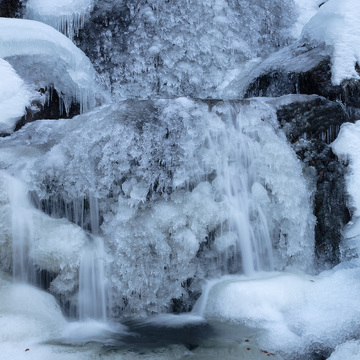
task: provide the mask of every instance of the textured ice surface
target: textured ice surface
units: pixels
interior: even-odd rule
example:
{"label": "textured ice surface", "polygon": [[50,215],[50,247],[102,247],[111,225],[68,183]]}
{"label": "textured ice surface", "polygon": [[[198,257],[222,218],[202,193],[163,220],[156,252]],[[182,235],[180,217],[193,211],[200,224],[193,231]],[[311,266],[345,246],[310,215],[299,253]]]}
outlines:
{"label": "textured ice surface", "polygon": [[360,61],[360,30],[358,24],[358,19],[360,15],[360,4],[351,0],[330,0],[323,4],[317,13],[305,26],[302,34],[304,38],[315,40],[319,43],[323,42],[333,47],[332,62],[332,81],[334,85],[339,85],[343,79],[359,79],[359,75],[355,68],[356,63]]}
{"label": "textured ice surface", "polygon": [[0,132],[12,132],[16,122],[21,116],[25,114],[25,107],[30,106],[31,93],[22,80],[8,62],[0,58]]}
{"label": "textured ice surface", "polygon": [[52,86],[56,89],[63,101],[67,112],[73,101],[80,102],[81,112],[86,111],[94,107],[95,103],[95,73],[92,65],[84,53],[80,50],[66,37],[49,26],[39,22],[30,20],[0,18],[0,57],[6,59],[15,69],[22,79],[31,84],[36,89]]}
{"label": "textured ice surface", "polygon": [[[143,99],[168,97],[189,96],[201,98],[219,98],[220,93],[217,89],[223,87],[235,74],[243,71],[247,61],[259,57],[264,57],[292,41],[291,29],[297,16],[296,9],[293,1],[277,0],[268,1],[258,0],[217,0],[173,2],[151,0],[128,1],[124,11],[105,12],[104,16],[109,17],[109,24],[97,39],[86,39],[81,43],[95,56],[94,65],[98,68],[108,85],[119,98],[139,98]],[[116,9],[117,2],[107,1]],[[103,68],[108,69],[107,73],[102,72]],[[91,27],[86,28],[91,32]]]}
{"label": "textured ice surface", "polygon": [[346,123],[342,125],[337,139],[331,145],[334,152],[343,162],[348,163],[346,178],[346,186],[349,197],[347,205],[351,213],[352,218],[345,229],[345,239],[342,245],[342,255],[346,258],[358,257],[360,253],[360,169],[360,148],[359,144],[360,138],[360,121],[358,121],[354,124],[350,123]]}
{"label": "textured ice surface", "polygon": [[[30,189],[36,193],[43,209],[54,217],[67,217],[76,223],[73,213],[83,214],[85,228],[90,224],[89,215],[81,206],[92,196],[98,199],[98,205],[102,221],[100,234],[104,239],[105,252],[111,255],[105,269],[116,313],[131,311],[138,314],[168,309],[173,298],[183,298],[186,304],[188,278],[194,291],[199,291],[200,281],[206,276],[217,276],[225,271],[219,256],[226,254],[231,260],[234,232],[227,226],[231,208],[224,186],[224,162],[230,164],[234,161],[233,150],[245,145],[253,151],[253,170],[247,189],[250,213],[249,219],[256,225],[260,220],[262,211],[267,220],[271,240],[275,249],[275,266],[278,270],[288,266],[311,268],[312,259],[314,218],[311,213],[310,194],[301,173],[301,165],[277,125],[274,107],[264,101],[248,101],[235,105],[219,102],[210,112],[208,107],[213,105],[182,98],[173,100],[143,101],[126,101],[79,116],[71,120],[39,121],[28,125],[7,139],[1,140],[0,164],[11,172],[20,170]],[[62,287],[68,289],[66,279],[59,276],[53,286],[54,291],[60,294]],[[243,265],[241,261],[232,267],[233,271],[241,271]],[[230,171],[241,171],[241,163]],[[251,161],[245,157],[241,161]],[[238,120],[243,126],[236,125]]]}
{"label": "textured ice surface", "polygon": [[74,34],[78,34],[79,29],[83,27],[85,21],[94,6],[94,0],[59,0],[55,1],[49,0],[28,0],[26,3],[26,14],[29,19],[37,20],[45,23],[53,27],[67,36],[73,38]]}

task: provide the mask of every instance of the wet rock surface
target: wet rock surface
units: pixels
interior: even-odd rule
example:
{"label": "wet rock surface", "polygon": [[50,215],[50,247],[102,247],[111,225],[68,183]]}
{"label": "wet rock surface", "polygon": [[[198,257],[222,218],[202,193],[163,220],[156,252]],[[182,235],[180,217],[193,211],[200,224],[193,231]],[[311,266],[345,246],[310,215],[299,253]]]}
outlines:
{"label": "wet rock surface", "polygon": [[315,243],[318,268],[330,268],[340,262],[339,245],[342,239],[342,230],[344,226],[350,219],[346,203],[345,181],[344,176],[346,169],[333,153],[330,145],[335,139],[342,123],[349,121],[349,117],[343,105],[338,102],[331,101],[321,97],[311,97],[308,101],[292,103],[278,108],[277,113],[279,123],[293,147],[298,156],[304,164],[304,172],[314,179],[315,186],[314,203],[314,214],[317,219],[315,230]]}

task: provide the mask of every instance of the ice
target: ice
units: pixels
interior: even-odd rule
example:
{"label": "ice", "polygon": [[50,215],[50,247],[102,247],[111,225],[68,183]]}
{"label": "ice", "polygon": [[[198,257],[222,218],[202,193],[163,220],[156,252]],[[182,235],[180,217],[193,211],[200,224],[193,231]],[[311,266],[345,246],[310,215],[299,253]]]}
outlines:
{"label": "ice", "polygon": [[332,84],[339,85],[344,79],[359,79],[359,75],[355,68],[356,63],[360,61],[360,31],[358,25],[358,19],[360,15],[360,4],[350,0],[330,0],[321,6],[319,10],[303,28],[302,36],[306,39],[313,40],[319,43],[324,42],[333,48],[332,55]]}
{"label": "ice", "polygon": [[23,81],[8,62],[0,58],[0,79],[1,77],[0,86],[0,132],[10,132],[13,130],[17,120],[26,113],[25,108],[30,105],[31,96],[31,92],[27,87]]}
{"label": "ice", "polygon": [[[233,261],[234,243],[241,241],[235,226],[229,227],[231,216],[231,201],[238,201],[237,196],[243,197],[245,210],[244,223],[257,240],[260,255],[251,267],[257,268],[256,264],[263,254],[262,241],[267,245],[267,265],[271,262],[271,245],[274,253],[273,266],[278,269],[294,266],[311,270],[313,251],[313,234],[314,220],[311,208],[311,194],[302,175],[302,167],[276,122],[276,108],[270,99],[248,100],[235,103],[218,102],[214,104],[183,98],[171,100],[143,101],[126,101],[103,107],[69,120],[39,121],[29,124],[11,136],[0,141],[0,164],[10,172],[21,172],[41,209],[53,217],[54,225],[48,245],[43,244],[44,252],[36,251],[41,267],[60,274],[50,286],[56,295],[63,292],[66,299],[76,296],[77,272],[86,238],[83,231],[74,225],[72,229],[64,225],[56,232],[59,217],[64,217],[88,230],[96,229],[104,242],[104,250],[107,255],[105,272],[112,311],[108,314],[137,314],[156,313],[168,310],[174,297],[188,302],[188,278],[192,291],[199,292],[204,278],[243,270],[241,256]],[[226,173],[249,183],[243,188],[225,181]],[[72,246],[65,242],[73,235]],[[243,172],[249,169],[248,180]],[[234,149],[246,150],[237,154]],[[238,192],[232,195],[231,186]]]}
{"label": "ice", "polygon": [[29,19],[40,21],[45,23],[53,27],[67,36],[72,39],[75,33],[77,36],[79,31],[84,25],[84,23],[93,9],[94,5],[94,0],[59,0],[55,2],[51,0],[28,0],[26,3],[26,14]]}
{"label": "ice", "polygon": [[347,205],[351,213],[352,219],[345,229],[345,240],[342,245],[343,255],[345,257],[358,257],[360,252],[360,190],[360,148],[359,144],[360,136],[360,120],[354,123],[356,124],[346,123],[341,126],[339,134],[336,140],[331,145],[334,152],[342,161],[349,164],[347,168],[346,179],[346,186],[349,197]]}
{"label": "ice", "polygon": [[[55,88],[63,101],[65,106],[66,112],[68,112],[72,102],[76,102],[80,103],[81,112],[87,111],[95,106],[95,94],[96,90],[95,79],[95,72],[92,65],[89,60],[82,51],[77,48],[70,40],[49,26],[36,21],[17,19],[0,18],[0,57],[6,59],[14,68],[20,77],[37,90],[51,86]],[[31,68],[31,72],[27,70]]]}
{"label": "ice", "polygon": [[[99,49],[104,48],[106,54],[112,48],[110,60],[113,65],[109,69],[109,85],[120,98],[172,98],[180,96],[189,96],[201,98],[221,98],[221,89],[235,74],[244,71],[244,63],[258,57],[265,57],[272,52],[288,44],[292,38],[291,29],[297,16],[293,1],[276,0],[268,1],[256,0],[228,1],[210,0],[203,2],[188,0],[183,3],[152,0],[143,1],[128,4],[130,24],[126,29],[128,35],[124,38],[119,35],[116,21],[102,39],[98,39]],[[123,50],[126,43],[125,51],[119,51],[120,46]],[[99,63],[99,67],[103,67],[104,63]],[[100,53],[98,57],[105,58]]]}

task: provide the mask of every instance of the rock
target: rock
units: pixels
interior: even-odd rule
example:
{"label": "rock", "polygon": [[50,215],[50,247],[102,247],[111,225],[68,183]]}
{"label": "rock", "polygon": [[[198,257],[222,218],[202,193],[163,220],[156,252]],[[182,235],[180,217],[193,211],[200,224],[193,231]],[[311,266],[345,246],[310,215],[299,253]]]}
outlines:
{"label": "rock", "polygon": [[66,113],[65,106],[63,102],[59,98],[57,91],[54,89],[40,89],[39,93],[44,95],[45,99],[42,104],[38,99],[33,102],[31,107],[26,109],[26,113],[16,124],[15,131],[19,130],[25,125],[33,121],[44,119],[50,119],[71,118],[75,116],[80,114],[80,104],[76,103],[72,103],[68,113]]}
{"label": "rock", "polygon": [[0,0],[0,17],[7,17],[9,18],[20,17],[21,13],[21,2],[18,0]]}
{"label": "rock", "polygon": [[320,97],[309,97],[309,101],[297,102],[279,107],[277,111],[278,120],[298,156],[303,162],[305,166],[305,172],[315,179],[316,185],[316,191],[314,195],[314,214],[317,219],[315,230],[315,244],[318,268],[329,268],[339,263],[340,259],[339,246],[342,239],[342,230],[344,226],[350,219],[348,210],[346,206],[345,181],[344,176],[345,168],[333,153],[329,145],[336,137],[342,123],[349,121],[349,117],[342,104]]}
{"label": "rock", "polygon": [[[331,61],[328,47],[323,45],[313,48],[305,44],[296,46],[292,45],[276,54],[273,55],[263,62],[258,69],[254,72],[255,76],[248,86],[244,94],[245,98],[258,96],[275,97],[290,94],[316,94],[324,97],[332,101],[337,101],[342,103],[351,121],[357,120],[360,116],[360,82],[356,80],[344,80],[340,85],[334,86],[331,82]],[[282,61],[277,61],[280,55],[285,59]],[[360,68],[357,64],[357,70],[360,74]]]}

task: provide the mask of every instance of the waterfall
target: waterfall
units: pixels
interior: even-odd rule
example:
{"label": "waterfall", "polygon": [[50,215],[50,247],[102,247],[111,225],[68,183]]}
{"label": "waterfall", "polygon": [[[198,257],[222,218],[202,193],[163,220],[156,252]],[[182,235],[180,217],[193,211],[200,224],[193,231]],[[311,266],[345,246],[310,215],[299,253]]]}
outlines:
{"label": "waterfall", "polygon": [[80,320],[93,319],[104,321],[106,320],[106,306],[104,264],[104,249],[102,239],[92,235],[88,235],[89,241],[82,255],[80,264],[79,281],[79,291],[78,308]]}
{"label": "waterfall", "polygon": [[[220,159],[217,166],[217,184],[218,190],[226,205],[228,213],[228,221],[222,228],[220,237],[216,241],[220,253],[221,265],[225,273],[237,273],[242,271],[245,275],[250,275],[256,271],[268,271],[273,269],[272,246],[265,216],[261,208],[253,198],[253,192],[259,187],[261,188],[256,170],[256,163],[259,157],[258,143],[252,139],[251,134],[247,133],[245,125],[249,121],[248,117],[254,116],[251,112],[244,110],[241,105],[229,104],[226,108],[223,118],[224,123],[223,133],[209,139],[210,146],[214,147]],[[220,110],[216,106],[212,112]]]}
{"label": "waterfall", "polygon": [[78,308],[80,320],[92,319],[104,321],[106,320],[106,299],[105,278],[104,265],[105,255],[103,241],[99,236],[98,238],[100,226],[98,200],[91,192],[89,195],[89,207],[90,223],[92,235],[88,235],[89,240],[83,252],[80,264],[79,277],[79,289]]}
{"label": "waterfall", "polygon": [[35,269],[32,263],[31,255],[31,251],[33,240],[33,233],[32,210],[28,196],[28,192],[23,182],[13,177],[9,177],[9,197],[12,208],[12,236],[13,270],[13,278],[22,282],[35,283]]}

